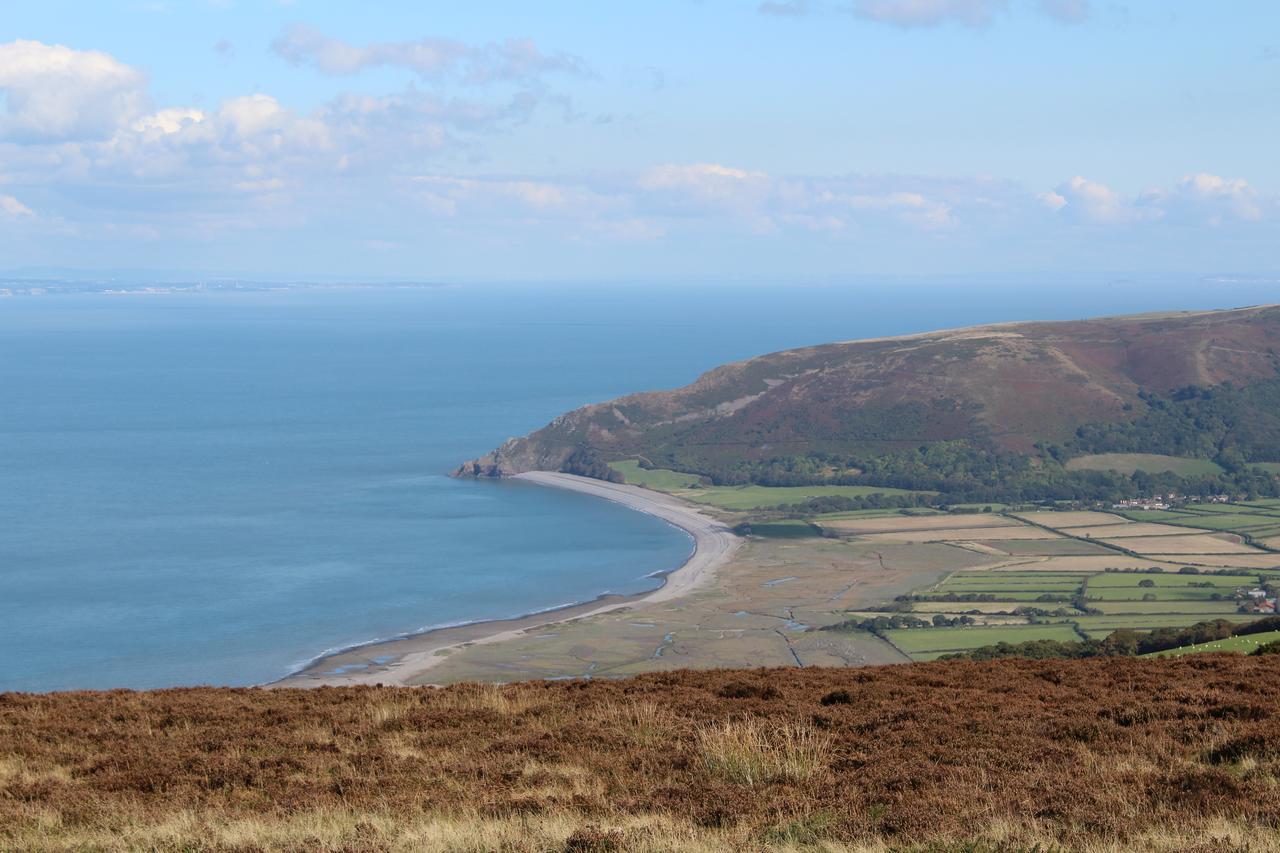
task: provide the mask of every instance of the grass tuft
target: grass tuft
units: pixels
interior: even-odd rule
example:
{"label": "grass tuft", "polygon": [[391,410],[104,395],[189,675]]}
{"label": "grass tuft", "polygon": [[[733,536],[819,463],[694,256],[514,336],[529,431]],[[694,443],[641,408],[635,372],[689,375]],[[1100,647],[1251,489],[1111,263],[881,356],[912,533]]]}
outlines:
{"label": "grass tuft", "polygon": [[697,733],[698,750],[705,767],[712,776],[729,782],[748,786],[775,781],[803,781],[813,777],[827,768],[832,747],[832,739],[807,725],[791,723],[770,727],[753,720],[737,722],[732,721],[700,728]]}

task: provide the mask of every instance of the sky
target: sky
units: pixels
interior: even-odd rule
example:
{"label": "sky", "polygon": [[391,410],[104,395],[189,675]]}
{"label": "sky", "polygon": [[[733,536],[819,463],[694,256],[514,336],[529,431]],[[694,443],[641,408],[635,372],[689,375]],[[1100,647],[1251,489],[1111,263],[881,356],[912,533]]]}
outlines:
{"label": "sky", "polygon": [[737,0],[382,2],[370,3],[263,0],[46,0],[6,4],[0,20],[0,269],[181,270],[209,274],[470,280],[633,279],[1099,271],[1269,274],[1280,270],[1280,5],[1272,0]]}

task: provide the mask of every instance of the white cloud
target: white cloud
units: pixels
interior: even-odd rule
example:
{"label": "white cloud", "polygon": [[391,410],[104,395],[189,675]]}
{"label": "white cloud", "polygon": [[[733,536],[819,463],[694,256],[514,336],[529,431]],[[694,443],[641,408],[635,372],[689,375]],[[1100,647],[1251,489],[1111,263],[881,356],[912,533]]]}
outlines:
{"label": "white cloud", "polygon": [[1215,216],[1225,215],[1245,221],[1257,221],[1263,217],[1262,202],[1258,193],[1243,179],[1228,179],[1205,173],[1201,173],[1181,179],[1177,187],[1180,194],[1210,208],[1218,211]]}
{"label": "white cloud", "polygon": [[0,194],[0,216],[10,219],[25,218],[35,217],[34,212],[28,207],[12,196]]}
{"label": "white cloud", "polygon": [[133,131],[145,135],[155,135],[160,136],[179,133],[189,126],[205,121],[206,115],[202,110],[191,108],[167,108],[136,119],[130,126]]}
{"label": "white cloud", "polygon": [[855,0],[853,10],[856,15],[871,20],[908,28],[915,27],[929,27],[952,22],[968,26],[984,26],[990,23],[996,14],[1007,9],[1007,0]]}
{"label": "white cloud", "polygon": [[802,16],[808,14],[811,10],[811,3],[807,0],[766,0],[757,7],[758,11],[764,14],[784,16]]}
{"label": "white cloud", "polygon": [[[823,11],[846,11],[864,19],[909,28],[933,27],[949,23],[972,27],[983,27],[993,22],[997,16],[1009,10],[1011,0],[847,0],[837,3],[815,3],[810,0],[767,0],[757,5],[757,11],[766,15],[797,17]],[[1090,0],[1016,0],[1019,7],[1028,7],[1063,23],[1078,23],[1087,19],[1092,12]]]}
{"label": "white cloud", "polygon": [[102,139],[144,112],[148,104],[145,75],[102,52],[74,50],[60,45],[47,45],[37,41],[18,40],[0,45],[0,90],[5,108],[0,118],[0,136],[19,140]]}
{"label": "white cloud", "polygon": [[[573,178],[463,178],[427,174],[414,178],[413,197],[428,215],[454,220],[515,220],[525,223],[554,222],[570,231],[629,240],[655,239],[685,230],[711,228],[771,234],[787,230],[834,233],[872,229],[901,229],[919,234],[962,226],[954,207],[967,205],[973,215],[989,216],[992,206],[1012,205],[1007,186],[995,189],[986,182],[946,182],[919,178],[837,177],[784,178],[716,163],[665,164],[627,175],[596,175]],[[990,203],[993,192],[1007,196],[999,205]]]}
{"label": "white cloud", "polygon": [[1126,201],[1120,194],[1104,184],[1076,176],[1056,188],[1052,193],[1042,194],[1041,199],[1050,207],[1062,214],[1081,221],[1103,224],[1115,224],[1130,221],[1138,216],[1130,201]]}
{"label": "white cloud", "polygon": [[1077,177],[1038,197],[1043,204],[1059,214],[1078,221],[1115,226],[1146,222],[1221,226],[1231,222],[1244,223],[1262,221],[1278,211],[1275,199],[1268,199],[1242,179],[1229,179],[1206,173],[1200,173],[1181,178],[1172,188],[1151,188],[1130,199],[1100,183]]}
{"label": "white cloud", "polygon": [[411,42],[385,42],[359,46],[329,36],[311,27],[298,24],[287,29],[271,46],[278,55],[296,65],[312,65],[326,74],[347,75],[371,68],[386,66],[408,69],[424,79],[438,79],[457,74],[464,83],[479,84],[501,81],[532,81],[545,74],[557,72],[575,74],[585,73],[585,67],[580,59],[564,53],[549,55],[542,52],[529,39],[513,39],[477,47],[444,38],[425,38]]}
{"label": "white cloud", "polygon": [[639,176],[638,183],[640,188],[662,196],[675,206],[712,207],[743,215],[756,214],[774,188],[772,180],[764,173],[744,170],[711,163],[688,164],[668,164],[651,168]]}
{"label": "white cloud", "polygon": [[1091,5],[1089,0],[1039,0],[1040,9],[1049,16],[1066,23],[1078,23],[1087,19],[1091,13]]}

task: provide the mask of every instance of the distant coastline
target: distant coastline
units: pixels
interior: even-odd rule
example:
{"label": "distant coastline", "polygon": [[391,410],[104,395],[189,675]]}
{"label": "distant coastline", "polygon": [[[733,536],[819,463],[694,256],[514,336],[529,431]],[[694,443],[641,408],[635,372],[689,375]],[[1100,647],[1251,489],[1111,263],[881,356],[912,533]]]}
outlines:
{"label": "distant coastline", "polygon": [[266,686],[281,688],[357,685],[362,684],[403,685],[426,682],[428,672],[456,648],[500,642],[535,628],[593,616],[644,603],[666,601],[681,597],[712,582],[717,569],[731,558],[742,542],[728,527],[684,501],[640,487],[599,481],[570,474],[531,471],[512,478],[540,485],[569,490],[614,502],[663,520],[687,533],[693,541],[693,550],[679,567],[654,574],[663,581],[655,590],[629,595],[603,594],[589,601],[571,604],[506,619],[478,621],[423,631],[397,638],[370,642],[321,656],[302,669]]}

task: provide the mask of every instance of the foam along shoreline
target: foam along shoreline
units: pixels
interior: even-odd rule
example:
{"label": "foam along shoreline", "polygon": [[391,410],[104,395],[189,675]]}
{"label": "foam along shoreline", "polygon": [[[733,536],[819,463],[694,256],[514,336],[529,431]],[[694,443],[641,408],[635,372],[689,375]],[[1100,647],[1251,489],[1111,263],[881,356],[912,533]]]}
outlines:
{"label": "foam along shoreline", "polygon": [[531,629],[605,613],[645,603],[667,601],[683,596],[712,582],[717,569],[731,558],[743,541],[727,527],[694,506],[671,496],[636,486],[611,483],[564,473],[528,472],[513,478],[545,486],[565,489],[613,501],[634,510],[653,515],[685,531],[693,538],[693,550],[680,567],[663,574],[663,585],[652,591],[631,595],[602,595],[594,600],[505,620],[484,621],[431,630],[391,640],[374,642],[324,656],[298,672],[269,685],[273,687],[308,687],[370,684],[401,685],[425,682],[424,676],[454,648],[503,642]]}

